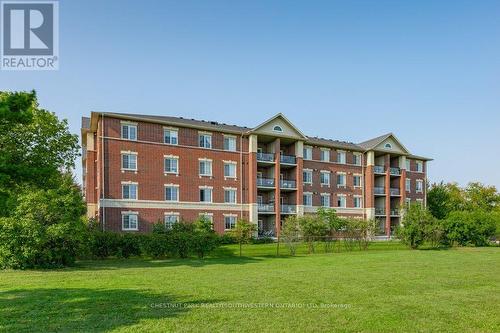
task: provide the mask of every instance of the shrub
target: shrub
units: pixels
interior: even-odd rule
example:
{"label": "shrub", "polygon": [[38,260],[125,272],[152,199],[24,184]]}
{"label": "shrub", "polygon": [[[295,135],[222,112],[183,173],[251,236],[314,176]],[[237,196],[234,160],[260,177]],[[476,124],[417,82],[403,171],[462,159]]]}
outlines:
{"label": "shrub", "polygon": [[239,243],[237,241],[232,234],[228,232],[229,233],[225,233],[221,236],[220,237],[220,244],[224,245],[229,244],[235,244]]}
{"label": "shrub", "polygon": [[249,243],[252,238],[256,230],[256,225],[242,219],[241,219],[236,222],[236,227],[229,232],[239,245],[239,254],[241,257],[242,253],[242,244]]}
{"label": "shrub", "polygon": [[315,215],[305,215],[298,218],[298,223],[300,227],[303,236],[308,245],[308,253],[315,253],[314,241],[327,235],[329,228],[327,223],[321,218]]}
{"label": "shrub", "polygon": [[402,222],[402,224],[396,231],[397,236],[403,243],[408,245],[410,248],[415,249],[422,245],[426,239],[428,239],[429,232],[438,226],[437,220],[425,209],[420,204],[411,204],[406,208]]}
{"label": "shrub", "polygon": [[145,235],[143,245],[143,251],[144,255],[157,259],[158,258],[162,258],[170,256],[173,256],[173,252],[174,252],[171,239],[170,239],[168,234],[164,233],[154,233],[147,235]]}
{"label": "shrub", "polygon": [[297,247],[301,238],[301,231],[299,221],[296,216],[290,216],[285,219],[283,224],[281,232],[281,236],[290,252],[291,256],[295,256]]}
{"label": "shrub", "polygon": [[251,238],[250,242],[253,244],[270,244],[275,242],[275,240],[273,238],[269,237],[265,236],[267,237],[255,238]]}
{"label": "shrub", "polygon": [[455,211],[450,213],[448,217],[444,222],[445,242],[448,244],[457,244],[463,246],[469,245],[482,246],[488,245],[489,239],[495,235],[497,224],[498,222],[495,213],[486,212],[481,210],[476,210],[474,211]]}

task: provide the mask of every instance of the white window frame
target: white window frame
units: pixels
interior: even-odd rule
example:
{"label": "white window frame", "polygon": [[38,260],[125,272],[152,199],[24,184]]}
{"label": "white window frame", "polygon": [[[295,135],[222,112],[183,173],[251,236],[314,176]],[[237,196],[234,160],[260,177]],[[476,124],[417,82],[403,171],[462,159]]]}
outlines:
{"label": "white window frame", "polygon": [[406,159],[405,166],[407,171],[411,171],[411,161],[410,159]]}
{"label": "white window frame", "polygon": [[212,230],[213,229],[214,223],[213,213],[203,212],[201,213],[200,213],[197,215],[201,218],[203,218],[203,217],[210,221],[211,225]]}
{"label": "white window frame", "polygon": [[[120,135],[121,139],[126,140],[133,141],[137,141],[138,131],[138,127],[137,123],[124,121],[121,121],[120,124]],[[135,137],[131,139],[130,136],[130,129],[133,128],[134,128],[135,133]],[[124,136],[125,132],[124,129],[125,125],[127,128],[127,137]]]}
{"label": "white window frame", "polygon": [[[353,174],[353,187],[356,188],[361,188],[363,187],[362,183],[363,185],[363,178],[362,174]],[[359,179],[359,185],[355,185],[355,181],[354,180],[357,176]]]}
{"label": "white window frame", "polygon": [[[321,170],[320,173],[320,184],[321,186],[325,186],[330,187],[331,181],[331,172],[327,170]],[[328,183],[323,182],[323,175],[328,175]]]}
{"label": "white window frame", "polygon": [[[337,172],[336,182],[337,184],[337,188],[346,188],[347,184],[347,176],[346,172]],[[339,184],[338,181],[338,176],[343,176],[343,180],[344,180],[343,184]]]}
{"label": "white window frame", "polygon": [[[208,177],[212,177],[213,173],[213,162],[211,159],[203,158],[199,158],[198,161],[199,161],[198,165],[199,169],[199,176],[201,177],[203,176]],[[210,167],[210,173],[206,173],[202,174],[201,171],[202,171],[201,164],[202,162],[209,163]]]}
{"label": "white window frame", "polygon": [[[120,166],[122,171],[135,171],[135,173],[138,169],[138,154],[137,152],[127,151],[121,151],[121,155],[120,157],[121,161],[120,162]],[[135,168],[125,167],[124,166],[124,156],[129,156],[129,163],[128,163],[130,166],[130,156],[135,156]]]}
{"label": "white window frame", "polygon": [[[163,133],[164,143],[170,145],[178,145],[179,143],[179,138],[178,133],[179,135],[179,129],[177,128],[167,127],[162,128],[164,129]],[[171,133],[175,133],[175,136],[170,135],[170,142],[167,142],[166,133],[168,131]],[[175,143],[172,143],[172,138],[175,138]]]}
{"label": "white window frame", "polygon": [[[346,151],[341,150],[337,150],[337,163],[340,164],[346,164]],[[343,156],[343,158],[340,158],[340,156]]]}
{"label": "white window frame", "polygon": [[[236,226],[238,215],[236,214],[223,214],[224,220],[224,230],[231,230],[235,228]],[[226,222],[226,218],[234,219],[234,223],[230,223],[230,228],[227,228]]]}
{"label": "white window frame", "polygon": [[[312,160],[313,158],[313,147],[311,146],[304,146],[303,151],[303,159],[306,160]],[[309,154],[305,153],[307,152],[311,152]],[[311,156],[306,156],[309,155]]]}
{"label": "white window frame", "polygon": [[[329,193],[321,193],[320,196],[320,203],[321,207],[327,207],[327,208],[331,207],[331,194]],[[325,201],[329,204],[325,205],[323,201],[325,197],[326,199],[327,197],[327,201]]]}
{"label": "white window frame", "polygon": [[[311,169],[303,169],[303,184],[312,185],[313,183],[313,170]],[[310,175],[310,181],[306,181],[304,175],[305,173],[306,175],[306,173]]]}
{"label": "white window frame", "polygon": [[[121,220],[122,222],[121,227],[123,231],[138,231],[139,220],[138,217],[139,213],[138,212],[126,211],[122,211],[121,214]],[[133,216],[135,217],[135,227],[131,228],[130,225],[130,217]],[[125,217],[128,216],[129,218],[129,227],[127,228],[125,228]]]}
{"label": "white window frame", "polygon": [[[180,222],[180,214],[177,212],[165,212],[164,215],[164,224],[165,228],[170,229],[172,229],[172,226],[175,224]],[[167,224],[167,218],[173,218],[171,217],[175,217],[175,222],[168,222]]]}
{"label": "white window frame", "polygon": [[[138,183],[136,182],[121,182],[122,194],[122,199],[129,200],[138,200]],[[135,186],[135,198],[125,198],[124,194],[125,192],[124,190],[125,186]],[[130,188],[129,190],[129,196],[130,194]]]}
{"label": "white window frame", "polygon": [[[340,208],[346,208],[347,206],[347,196],[344,194],[338,194],[337,197],[337,207]],[[339,201],[342,197],[344,200],[344,205],[339,205]]]}
{"label": "white window frame", "polygon": [[[313,205],[313,193],[311,192],[303,192],[303,205],[307,207],[312,207]],[[310,198],[310,204],[306,204],[306,200],[304,200],[305,198],[306,197]]]}
{"label": "white window frame", "polygon": [[[232,135],[228,135],[224,134],[223,137],[223,149],[226,151],[231,151],[236,152],[237,150],[237,140],[236,136]],[[229,144],[228,145],[227,149],[226,146],[226,139],[227,139],[229,143],[232,141],[234,144],[234,149],[231,149],[231,144]]]}
{"label": "white window frame", "polygon": [[[212,135],[212,133],[208,132],[198,132],[198,144],[200,148],[211,149],[213,148]],[[205,138],[203,141],[203,145],[201,145],[201,137],[204,136],[205,136],[209,138],[208,143],[209,143],[209,147],[205,146],[206,140],[205,142]]]}
{"label": "white window frame", "polygon": [[[363,203],[362,196],[360,195],[354,195],[353,198],[353,207],[356,208],[363,208]],[[356,200],[359,200],[359,206],[356,206]]]}
{"label": "white window frame", "polygon": [[411,179],[407,178],[405,181],[405,188],[406,192],[411,192]]}
{"label": "white window frame", "polygon": [[[177,184],[164,184],[164,201],[169,202],[179,202],[180,192],[180,186]],[[176,193],[177,198],[174,200],[167,200],[167,188],[176,188]]]}
{"label": "white window frame", "polygon": [[[237,202],[237,189],[235,188],[224,187],[224,203],[236,204]],[[226,198],[226,192],[233,192],[234,194],[234,201],[227,201]]]}
{"label": "white window frame", "polygon": [[[199,196],[199,202],[206,203],[213,203],[213,187],[209,186],[199,186],[199,192],[198,190]],[[202,190],[207,191],[209,191],[210,195],[210,201],[207,201],[203,200],[202,202],[201,193]]]}
{"label": "white window frame", "polygon": [[[423,190],[424,184],[423,180],[419,179],[417,179],[416,182],[415,187],[416,193],[423,193]],[[419,187],[419,183],[420,185],[420,190]]]}
{"label": "white window frame", "polygon": [[[237,177],[237,162],[233,161],[223,161],[224,163],[224,167],[223,165],[224,171],[224,179],[230,178],[232,179],[236,179]],[[226,175],[226,165],[229,166],[234,166],[234,175]]]}
{"label": "white window frame", "polygon": [[320,161],[325,162],[330,162],[330,153],[332,151],[328,148],[320,148]]}
{"label": "white window frame", "polygon": [[422,208],[423,206],[424,208],[424,203],[423,199],[418,198],[417,200],[416,198],[416,202],[420,204]]}
{"label": "white window frame", "polygon": [[419,160],[415,161],[416,163],[416,172],[423,173],[424,171],[424,165],[423,161],[420,161]]}
{"label": "white window frame", "polygon": [[[353,165],[360,166],[362,165],[362,153],[356,152],[354,152],[353,155]],[[359,163],[356,163],[356,159],[359,159]]]}
{"label": "white window frame", "polygon": [[407,206],[411,204],[411,198],[405,198],[405,203]]}
{"label": "white window frame", "polygon": [[[178,175],[179,173],[179,158],[178,156],[170,155],[164,155],[164,174],[173,174]],[[175,160],[176,162],[176,170],[174,171],[167,171],[166,169],[167,163],[166,165],[167,160]]]}

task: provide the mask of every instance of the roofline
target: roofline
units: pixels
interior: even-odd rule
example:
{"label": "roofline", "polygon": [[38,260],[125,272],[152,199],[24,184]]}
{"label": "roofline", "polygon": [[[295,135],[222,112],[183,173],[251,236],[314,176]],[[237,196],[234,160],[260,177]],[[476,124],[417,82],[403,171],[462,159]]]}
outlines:
{"label": "roofline", "polygon": [[281,113],[278,113],[274,116],[270,118],[253,128],[246,132],[248,134],[252,133],[256,131],[260,128],[274,120],[279,117],[283,118],[294,130],[298,132],[303,139],[306,140],[309,138],[291,122],[285,115],[280,112]]}

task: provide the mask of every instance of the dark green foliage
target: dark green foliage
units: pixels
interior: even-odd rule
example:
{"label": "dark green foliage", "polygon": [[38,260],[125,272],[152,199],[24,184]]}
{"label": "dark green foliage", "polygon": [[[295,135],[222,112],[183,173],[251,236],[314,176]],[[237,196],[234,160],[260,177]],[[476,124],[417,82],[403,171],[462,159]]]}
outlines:
{"label": "dark green foliage", "polygon": [[221,236],[220,237],[220,243],[221,245],[236,244],[238,243],[236,239],[229,233],[225,233]]}
{"label": "dark green foliage", "polygon": [[415,249],[424,243],[428,239],[430,234],[434,235],[434,230],[439,227],[438,221],[428,211],[418,204],[411,204],[406,208],[402,222],[402,226],[396,230],[397,237],[405,244],[407,244],[410,248]]}
{"label": "dark green foliage", "polygon": [[457,244],[463,246],[469,245],[482,246],[488,245],[489,239],[495,235],[498,222],[498,214],[479,210],[472,211],[457,211],[450,213],[448,217],[443,221],[445,237],[445,242],[450,245]]}

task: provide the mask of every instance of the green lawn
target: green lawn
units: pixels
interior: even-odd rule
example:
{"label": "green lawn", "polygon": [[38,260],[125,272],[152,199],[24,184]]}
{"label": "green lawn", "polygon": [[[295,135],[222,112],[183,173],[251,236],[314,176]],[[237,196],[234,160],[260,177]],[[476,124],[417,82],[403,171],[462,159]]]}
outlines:
{"label": "green lawn", "polygon": [[444,332],[491,332],[500,330],[500,248],[466,248],[436,251],[432,250],[409,251],[396,244],[376,243],[367,252],[333,253],[274,258],[275,246],[271,244],[246,246],[243,258],[232,255],[238,250],[236,246],[223,247],[214,257],[203,260],[192,259],[151,261],[135,259],[80,262],[76,268],[48,271],[0,271],[0,330],[12,332],[27,331],[205,331],[287,331]]}

